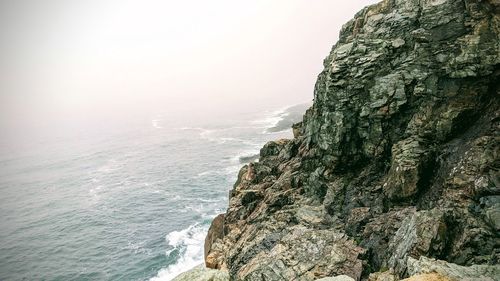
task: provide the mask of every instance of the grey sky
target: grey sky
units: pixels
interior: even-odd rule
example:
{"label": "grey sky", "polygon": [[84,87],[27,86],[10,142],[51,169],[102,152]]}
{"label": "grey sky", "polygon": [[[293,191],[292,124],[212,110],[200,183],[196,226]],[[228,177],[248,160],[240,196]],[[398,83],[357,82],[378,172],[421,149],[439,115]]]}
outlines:
{"label": "grey sky", "polygon": [[337,39],[340,27],[365,5],[377,2],[372,0],[337,1],[331,0],[257,0],[253,1],[233,0],[185,0],[181,1],[139,0],[87,0],[83,1],[63,0],[0,0],[0,99],[1,125],[10,127],[19,125],[36,126],[34,120],[51,122],[63,118],[105,118],[109,115],[118,115],[130,112],[165,112],[210,114],[214,112],[242,110],[249,107],[276,106],[311,100],[314,82],[322,67],[322,61]]}

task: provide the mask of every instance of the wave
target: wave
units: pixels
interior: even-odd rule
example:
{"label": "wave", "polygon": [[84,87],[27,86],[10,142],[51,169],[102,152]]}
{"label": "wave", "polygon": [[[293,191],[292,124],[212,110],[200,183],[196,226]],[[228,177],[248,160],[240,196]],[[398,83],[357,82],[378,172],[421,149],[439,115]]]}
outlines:
{"label": "wave", "polygon": [[238,173],[241,167],[241,163],[239,161],[239,157],[235,157],[231,160],[238,164],[231,165],[224,168],[225,169],[211,170],[205,171],[197,174],[194,178],[202,178],[202,177],[218,175],[219,176],[230,177],[231,180],[238,175]]}
{"label": "wave", "polygon": [[198,127],[182,127],[178,128],[175,128],[175,130],[205,130],[204,128]]}
{"label": "wave", "polygon": [[250,143],[249,142],[245,140],[239,138],[229,137],[222,137],[218,139],[221,143],[232,142],[238,142],[246,144]]}
{"label": "wave", "polygon": [[[218,131],[224,131],[242,129],[257,129],[262,127],[260,126],[232,126],[230,127],[220,128],[214,129],[210,129],[199,127],[183,127],[175,128],[175,130],[192,130],[205,131],[209,130]],[[253,123],[256,121],[252,121],[249,123]]]}
{"label": "wave", "polygon": [[254,144],[245,139],[228,136],[227,135],[217,136],[217,134],[223,134],[223,133],[231,130],[246,129],[255,129],[259,127],[232,127],[216,129],[210,129],[198,127],[182,127],[180,128],[176,128],[176,130],[191,131],[199,131],[199,137],[202,139],[219,144],[231,143],[232,142],[240,143],[248,145],[252,145]]}
{"label": "wave", "polygon": [[217,170],[208,170],[210,171],[205,171],[197,174],[195,177],[196,178],[205,177],[205,176],[217,174]]}
{"label": "wave", "polygon": [[286,115],[286,109],[288,108],[283,108],[275,111],[269,112],[262,118],[255,120],[251,121],[251,125],[252,124],[258,125],[260,129],[265,129],[273,127],[284,118],[284,115]]}
{"label": "wave", "polygon": [[292,125],[303,120],[303,116],[306,111],[311,105],[310,103],[302,103],[304,104],[299,104],[287,107],[287,108],[274,112],[268,119],[274,123],[270,124],[263,132],[265,134],[269,134],[282,132],[287,130],[291,130]]}
{"label": "wave", "polygon": [[225,197],[221,197],[217,198],[211,199],[200,198],[196,198],[196,200],[204,203],[216,203],[225,202],[227,198]]}
{"label": "wave", "polygon": [[166,281],[171,280],[180,274],[204,262],[204,242],[206,234],[208,231],[208,226],[201,226],[198,222],[181,231],[173,231],[166,235],[166,240],[170,248],[166,253],[167,256],[172,256],[179,255],[176,262],[159,271],[156,277],[151,278],[150,281]]}
{"label": "wave", "polygon": [[241,165],[239,164],[237,165],[229,166],[224,169],[224,174],[229,177],[230,177],[231,181],[235,181],[241,168]]}
{"label": "wave", "polygon": [[212,129],[208,129],[200,127],[182,127],[180,128],[176,128],[176,130],[189,131],[199,131],[199,137],[206,140],[210,141],[214,141],[221,142],[216,138],[211,137],[211,133],[212,134],[218,130]]}
{"label": "wave", "polygon": [[159,129],[164,128],[160,125],[160,121],[162,120],[158,119],[153,119],[152,121],[151,119],[152,126],[155,128]]}
{"label": "wave", "polygon": [[232,159],[232,161],[241,164],[245,164],[253,161],[258,160],[260,153],[260,147],[255,147],[250,149],[242,151],[236,154]]}

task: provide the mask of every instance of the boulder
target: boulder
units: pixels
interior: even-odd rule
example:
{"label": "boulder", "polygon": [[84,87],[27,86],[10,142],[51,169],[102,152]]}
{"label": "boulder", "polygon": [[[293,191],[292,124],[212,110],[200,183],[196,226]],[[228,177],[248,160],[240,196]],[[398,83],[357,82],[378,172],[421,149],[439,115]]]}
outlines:
{"label": "boulder", "polygon": [[356,280],[348,276],[344,275],[340,275],[338,276],[332,277],[328,277],[317,279],[317,281],[354,281]]}
{"label": "boulder", "polygon": [[445,217],[445,212],[438,209],[432,209],[434,210],[422,211],[417,212],[403,221],[401,226],[395,234],[389,244],[389,251],[391,255],[388,262],[389,267],[395,270],[399,275],[403,275],[406,271],[407,266],[406,261],[410,256],[433,255],[439,255],[445,250],[448,226],[447,228]]}
{"label": "boulder", "polygon": [[453,280],[449,278],[439,274],[435,273],[428,273],[424,274],[420,274],[407,278],[401,280],[403,281],[453,281]]}
{"label": "boulder", "polygon": [[419,190],[423,189],[428,182],[429,177],[433,174],[432,168],[431,152],[423,144],[423,140],[416,138],[408,138],[395,144],[392,149],[392,158],[391,167],[387,176],[387,178],[383,186],[385,194],[392,200],[400,200],[409,198],[417,194]]}
{"label": "boulder", "polygon": [[462,266],[444,261],[432,259],[422,256],[418,260],[411,257],[408,258],[408,273],[409,275],[437,273],[454,281],[491,281],[498,280],[500,273],[500,265],[497,264],[493,265],[482,265]]}
{"label": "boulder", "polygon": [[214,260],[214,256],[209,256],[212,246],[217,239],[222,239],[224,236],[224,214],[220,214],[214,218],[206,236],[204,246],[204,251],[205,263],[208,268],[213,268],[214,270],[217,266]]}
{"label": "boulder", "polygon": [[172,281],[230,281],[228,272],[223,271],[205,268],[202,264],[196,267],[175,277]]}

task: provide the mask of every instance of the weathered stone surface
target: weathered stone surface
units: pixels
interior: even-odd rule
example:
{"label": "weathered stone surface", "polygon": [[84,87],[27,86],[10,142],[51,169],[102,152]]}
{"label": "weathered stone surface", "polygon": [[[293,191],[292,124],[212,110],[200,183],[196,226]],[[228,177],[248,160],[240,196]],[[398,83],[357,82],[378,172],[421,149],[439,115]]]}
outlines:
{"label": "weathered stone surface", "polygon": [[210,269],[205,268],[203,265],[201,265],[181,274],[173,279],[171,281],[229,281],[229,275],[227,272],[218,270]]}
{"label": "weathered stone surface", "polygon": [[338,275],[340,276],[331,277],[327,277],[319,279],[316,280],[318,281],[355,281],[354,279],[348,276],[344,275]]}
{"label": "weathered stone surface", "polygon": [[428,273],[424,274],[420,274],[413,276],[409,278],[404,279],[401,281],[453,281],[453,280],[449,278],[436,273]]}
{"label": "weathered stone surface", "polygon": [[205,265],[209,268],[216,269],[218,264],[213,260],[213,255],[209,257],[209,250],[212,249],[212,246],[217,239],[222,239],[224,236],[224,214],[220,214],[214,218],[205,239],[204,248]]}
{"label": "weathered stone surface", "polygon": [[500,276],[500,265],[481,265],[463,266],[439,260],[431,259],[421,256],[418,260],[410,257],[408,260],[408,273],[411,275],[434,272],[447,277],[452,280],[485,281],[490,281],[497,280]]}
{"label": "weathered stone surface", "polygon": [[410,198],[416,194],[420,189],[425,188],[425,186],[431,173],[432,167],[430,156],[431,152],[423,146],[423,140],[416,138],[409,138],[396,143],[392,148],[392,160],[391,167],[387,176],[386,182],[384,184],[384,191],[387,196],[388,197],[393,200]]}
{"label": "weathered stone surface", "polygon": [[294,139],[269,142],[261,149],[259,161],[243,167],[230,194],[229,206],[225,215],[223,237],[213,240],[207,247],[206,261],[212,267],[228,270],[231,280],[314,280],[319,278],[346,275],[356,280],[395,280],[419,273],[424,280],[454,279],[453,275],[434,275],[430,272],[410,271],[410,260],[425,256],[439,259],[465,267],[497,264],[500,259],[500,200],[500,109],[499,105],[500,57],[500,19],[497,1],[457,0],[386,0],[357,12],[354,18],[343,26],[339,39],[324,62],[324,70],[319,74],[314,91],[314,104],[306,113],[302,122],[293,125]]}
{"label": "weathered stone surface", "polygon": [[399,279],[392,271],[388,270],[386,270],[388,271],[371,273],[368,278],[368,281],[396,281]]}
{"label": "weathered stone surface", "polygon": [[288,234],[282,236],[278,241],[273,242],[277,244],[271,246],[246,262],[236,275],[236,279],[247,280],[262,280],[263,276],[285,280],[292,280],[296,278],[303,280],[314,280],[323,276],[346,274],[358,280],[361,276],[362,263],[357,258],[361,250],[356,247],[353,242],[348,240],[344,234],[334,233],[328,230],[312,230],[305,227],[293,227]]}
{"label": "weathered stone surface", "polygon": [[[393,117],[398,113],[410,118],[414,114],[419,114],[419,105],[433,96],[438,99],[446,94],[440,86],[447,78],[479,77],[493,73],[499,61],[498,26],[498,17],[493,15],[488,6],[472,1],[448,1],[423,1],[385,1],[360,11],[355,19],[344,26],[339,41],[325,61],[325,69],[319,76],[315,92],[315,103],[306,116],[304,123],[308,142],[316,145],[325,153],[341,158],[337,165],[353,164],[367,157],[375,157],[390,149],[395,137],[403,135],[408,119]],[[439,110],[437,106],[433,108],[422,108],[423,111]],[[426,34],[416,38],[412,37],[413,33]],[[459,116],[461,108],[455,107]],[[431,122],[441,122],[434,118]],[[455,116],[442,116],[450,119]],[[478,44],[482,40],[484,45]]]}
{"label": "weathered stone surface", "polygon": [[444,212],[438,209],[434,209],[426,211],[420,211],[407,218],[403,221],[401,226],[392,238],[389,245],[389,250],[391,256],[388,262],[389,267],[394,269],[400,276],[406,271],[406,261],[409,256],[419,256],[425,254],[441,255],[445,249],[445,244],[448,233],[445,216]]}
{"label": "weathered stone surface", "polygon": [[500,231],[500,197],[499,195],[495,195],[493,196],[487,196],[480,198],[480,205],[483,209],[484,220],[492,226],[496,231]]}

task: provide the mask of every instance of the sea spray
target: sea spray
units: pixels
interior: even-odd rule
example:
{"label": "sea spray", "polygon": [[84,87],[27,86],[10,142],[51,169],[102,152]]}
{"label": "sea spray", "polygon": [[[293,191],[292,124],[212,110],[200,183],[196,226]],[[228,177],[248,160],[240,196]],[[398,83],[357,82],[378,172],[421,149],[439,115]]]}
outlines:
{"label": "sea spray", "polygon": [[166,236],[166,241],[171,250],[167,250],[166,255],[171,255],[175,256],[176,262],[159,271],[157,276],[150,279],[150,281],[167,281],[172,279],[176,276],[202,263],[203,263],[203,250],[204,240],[208,229],[208,225],[203,226],[197,223],[181,231],[173,231]]}

